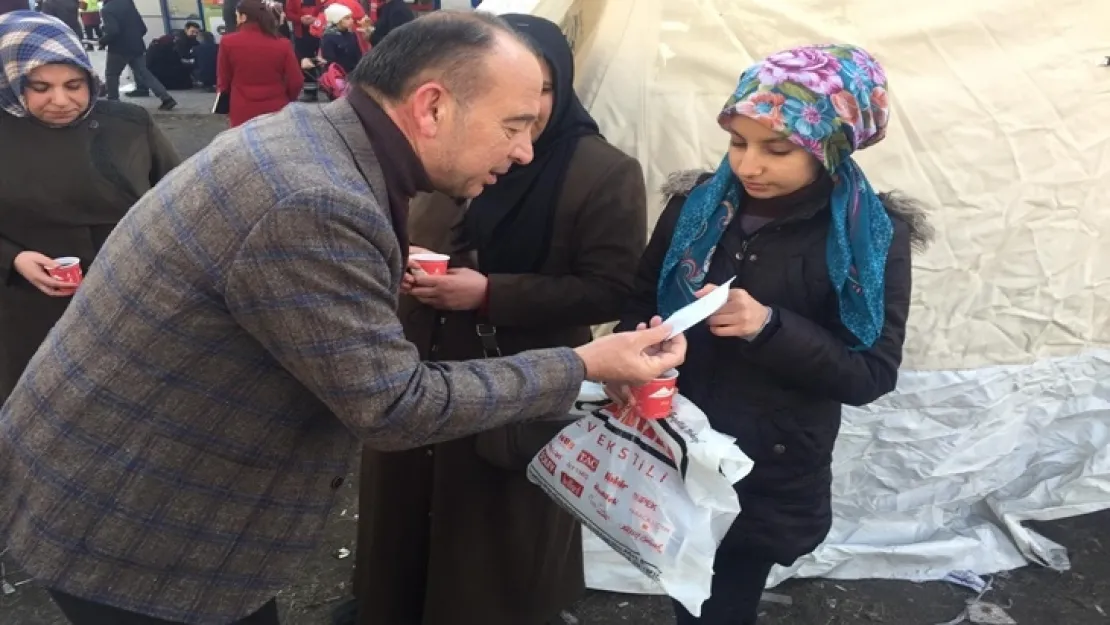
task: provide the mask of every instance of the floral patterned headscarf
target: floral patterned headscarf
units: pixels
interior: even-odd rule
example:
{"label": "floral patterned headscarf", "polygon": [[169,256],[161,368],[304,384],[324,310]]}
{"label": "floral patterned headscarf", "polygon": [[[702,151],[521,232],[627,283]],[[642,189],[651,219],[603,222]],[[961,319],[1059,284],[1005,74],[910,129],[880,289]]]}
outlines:
{"label": "floral patterned headscarf", "polygon": [[[828,274],[838,298],[842,323],[859,341],[858,349],[870,348],[880,335],[884,320],[884,278],[886,259],[894,229],[883,205],[851,154],[883,139],[889,115],[886,74],[876,60],[861,48],[844,45],[796,47],[770,56],[746,70],[718,118],[724,127],[734,115],[745,115],[782,134],[814,156],[832,176],[834,185],[830,200],[831,220],[827,248]],[[660,275],[658,290],[659,312],[665,316],[694,300],[694,293],[702,287],[717,244],[741,204],[744,193],[725,156],[713,177],[693,190],[683,205]]]}

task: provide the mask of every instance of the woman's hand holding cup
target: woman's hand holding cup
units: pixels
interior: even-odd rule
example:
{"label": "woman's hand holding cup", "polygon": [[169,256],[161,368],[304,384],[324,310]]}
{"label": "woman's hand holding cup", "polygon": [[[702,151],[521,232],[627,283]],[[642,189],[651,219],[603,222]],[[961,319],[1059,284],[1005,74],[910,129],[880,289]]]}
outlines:
{"label": "woman's hand holding cup", "polygon": [[410,246],[406,270],[401,282],[401,293],[406,295],[410,293],[415,284],[415,275],[423,274],[424,272],[419,263],[413,257],[414,255],[431,254],[432,252],[425,248],[417,246]]}
{"label": "woman's hand holding cup", "polygon": [[73,295],[77,287],[77,283],[63,281],[51,275],[51,271],[61,266],[56,260],[37,252],[29,251],[23,251],[16,256],[13,262],[13,267],[32,285],[45,294],[52,297],[68,297]]}

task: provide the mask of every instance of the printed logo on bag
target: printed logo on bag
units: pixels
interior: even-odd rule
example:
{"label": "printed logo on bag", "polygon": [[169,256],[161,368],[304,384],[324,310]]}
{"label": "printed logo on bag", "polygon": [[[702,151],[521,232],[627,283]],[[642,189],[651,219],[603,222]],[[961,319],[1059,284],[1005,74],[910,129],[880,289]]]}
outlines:
{"label": "printed logo on bag", "polygon": [[579,417],[536,454],[528,468],[527,477],[589,530],[693,613],[710,594],[714,553],[724,529],[736,518],[740,508],[733,485],[749,472],[753,464],[729,438],[712,430],[705,415],[678,393],[674,398],[674,412],[664,419],[645,420],[633,411],[613,410],[600,386],[585,384],[572,413]]}
{"label": "printed logo on bag", "polygon": [[577,497],[580,498],[584,490],[584,486],[569,475],[567,473],[563,472],[560,477],[561,485]]}
{"label": "printed logo on bag", "polygon": [[572,451],[575,447],[575,442],[564,433],[560,433],[558,439],[563,445],[567,449]]}
{"label": "printed logo on bag", "polygon": [[609,506],[613,506],[617,505],[618,501],[617,497],[605,491],[599,483],[595,483],[593,488],[596,494],[597,494],[602,498],[603,502]]}
{"label": "printed logo on bag", "polygon": [[596,472],[599,465],[599,459],[591,454],[587,450],[583,450],[578,454],[577,461],[587,467],[592,472]]}
{"label": "printed logo on bag", "polygon": [[635,541],[644,545],[656,552],[660,554],[664,552],[665,544],[657,540],[651,535],[645,532],[632,527],[631,525],[625,524],[619,529]]}
{"label": "printed logo on bag", "polygon": [[[672,462],[676,460],[676,456],[670,445],[660,435],[655,425],[656,421],[642,418],[632,411],[624,411],[617,420],[609,422],[613,424],[620,424],[629,430],[624,438],[631,440],[637,440],[643,443],[651,443],[650,448],[663,454]],[[609,409],[603,412],[612,416],[616,416]]]}
{"label": "printed logo on bag", "polygon": [[556,472],[556,462],[548,455],[546,450],[541,450],[538,457],[539,461],[548,472],[550,475],[554,476]]}
{"label": "printed logo on bag", "polygon": [[605,481],[615,486],[621,490],[627,489],[628,485],[626,481],[618,475],[611,472],[607,471],[604,477]]}

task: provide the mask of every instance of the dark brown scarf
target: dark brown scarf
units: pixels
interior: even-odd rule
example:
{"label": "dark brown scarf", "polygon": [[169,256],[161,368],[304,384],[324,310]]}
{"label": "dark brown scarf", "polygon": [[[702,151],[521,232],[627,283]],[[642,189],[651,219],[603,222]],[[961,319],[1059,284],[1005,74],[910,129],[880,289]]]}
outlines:
{"label": "dark brown scarf", "polygon": [[433,188],[426,170],[408,140],[380,105],[360,88],[354,86],[346,97],[360,120],[374,151],[386,182],[386,189],[393,228],[402,252],[403,263],[407,262],[409,243],[407,223],[410,200],[419,192],[431,192]]}

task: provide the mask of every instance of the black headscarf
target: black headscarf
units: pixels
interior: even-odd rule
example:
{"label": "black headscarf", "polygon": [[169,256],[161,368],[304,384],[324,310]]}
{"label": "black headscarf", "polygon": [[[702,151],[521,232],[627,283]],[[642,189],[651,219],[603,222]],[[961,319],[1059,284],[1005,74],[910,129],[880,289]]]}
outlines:
{"label": "black headscarf", "polygon": [[533,146],[534,160],[526,166],[515,166],[473,200],[460,225],[460,239],[464,251],[477,250],[479,271],[487,275],[503,273],[536,273],[548,255],[556,208],[570,162],[580,138],[600,134],[597,124],[582,105],[573,89],[574,59],[567,40],[557,25],[547,20],[529,15],[510,14],[501,16],[520,33],[534,42],[551,68],[554,105],[546,127]]}

